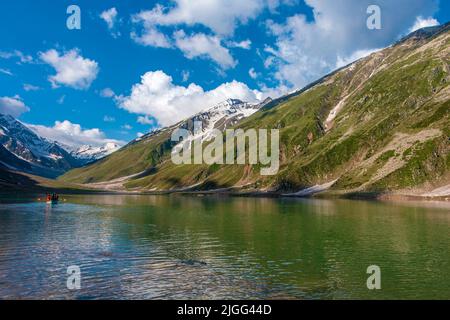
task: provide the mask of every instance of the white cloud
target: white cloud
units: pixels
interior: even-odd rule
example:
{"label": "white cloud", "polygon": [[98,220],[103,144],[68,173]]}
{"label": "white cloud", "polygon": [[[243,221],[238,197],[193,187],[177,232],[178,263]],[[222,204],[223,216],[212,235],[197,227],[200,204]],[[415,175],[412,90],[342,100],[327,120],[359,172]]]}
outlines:
{"label": "white cloud", "polygon": [[201,33],[198,33],[191,36],[186,35],[184,31],[181,30],[174,33],[175,42],[177,47],[181,50],[188,59],[191,59],[200,57],[207,58],[217,63],[224,69],[233,68],[236,64],[236,62],[231,55],[228,49],[221,45],[221,40],[216,36],[212,36]]}
{"label": "white cloud", "polygon": [[212,90],[206,91],[201,87],[193,83],[186,87],[182,86],[178,86],[174,84],[172,78],[162,71],[146,72],[141,78],[141,82],[133,86],[129,97],[119,97],[117,101],[120,107],[127,110],[132,113],[151,116],[157,119],[160,125],[167,126],[174,124],[195,114],[204,109],[212,106],[230,98],[239,99],[245,101],[255,101],[260,100],[264,97],[261,92],[249,89],[247,85],[236,81],[225,83]]}
{"label": "white cloud", "polygon": [[40,135],[52,141],[56,141],[70,147],[79,147],[83,145],[89,145],[97,147],[103,146],[107,143],[116,143],[122,146],[125,142],[106,138],[105,134],[98,128],[88,129],[83,129],[79,124],[75,124],[67,120],[61,121],[56,121],[53,127],[49,127],[41,125],[34,125],[28,124],[26,125]]}
{"label": "white cloud", "polygon": [[264,67],[266,68],[270,68],[274,63],[275,58],[274,56],[271,56],[267,57],[264,61]]}
{"label": "white cloud", "polygon": [[2,73],[9,76],[13,76],[13,73],[8,69],[6,69],[0,68],[0,73]]}
{"label": "white cloud", "polygon": [[158,5],[151,11],[143,11],[131,17],[134,24],[142,24],[144,29],[142,33],[132,32],[131,37],[134,41],[142,45],[146,46],[150,46],[162,48],[168,48],[172,47],[171,40],[163,33],[158,30],[156,23],[157,17],[163,14],[162,10],[163,10],[162,6]]}
{"label": "white cloud", "polygon": [[238,48],[248,50],[252,49],[251,48],[252,44],[251,40],[247,39],[239,42],[231,41],[227,42],[228,47],[233,48]]}
{"label": "white cloud", "polygon": [[263,83],[260,84],[260,89],[262,93],[262,98],[264,99],[268,97],[275,98],[277,98],[283,95],[292,91],[292,89],[283,85],[279,85],[278,87],[272,88],[268,87]]}
{"label": "white cloud", "polygon": [[31,63],[33,62],[33,58],[31,55],[27,55],[22,52],[18,50],[15,50],[11,51],[0,51],[0,58],[7,59],[13,59],[15,58],[19,60],[18,64],[25,63]]}
{"label": "white cloud", "polygon": [[338,56],[337,58],[336,69],[346,66],[355,61],[370,55],[371,54],[380,50],[382,49],[372,49],[370,50],[360,50],[356,51],[349,56],[347,57],[342,57]]}
{"label": "white cloud", "polygon": [[267,5],[271,13],[278,13],[277,10],[278,7],[283,4],[284,5],[293,6],[298,4],[300,0],[267,0]]}
{"label": "white cloud", "polygon": [[159,48],[170,48],[172,47],[171,40],[164,34],[160,32],[154,28],[148,28],[145,34],[139,36],[137,33],[133,32],[131,34],[131,38],[138,43],[142,45],[149,46],[151,46]]}
{"label": "white cloud", "polygon": [[182,82],[187,82],[189,80],[190,76],[190,72],[185,70],[183,70],[182,73]]}
{"label": "white cloud", "polygon": [[128,124],[124,124],[126,125],[122,125],[121,128],[125,130],[131,130],[132,128],[133,127]]}
{"label": "white cloud", "polygon": [[266,1],[260,0],[173,0],[174,5],[166,7],[158,4],[151,10],[141,12],[134,16],[134,21],[143,23],[144,27],[144,33],[155,33],[157,26],[174,26],[183,24],[190,26],[198,24],[204,25],[216,33],[222,35],[229,35],[233,34],[235,29],[238,25],[247,23],[249,19],[255,18],[264,8],[267,4]]}
{"label": "white cloud", "polygon": [[41,89],[40,87],[30,84],[25,83],[23,86],[23,89],[26,91],[37,91]]}
{"label": "white cloud", "polygon": [[105,88],[100,91],[100,96],[106,98],[110,98],[115,96],[115,95],[114,91],[110,88]]}
{"label": "white cloud", "polygon": [[85,58],[82,57],[78,49],[73,49],[61,55],[58,51],[52,49],[40,54],[40,58],[46,63],[52,66],[56,70],[56,74],[49,77],[49,81],[51,82],[53,87],[58,87],[59,85],[63,85],[77,89],[88,89],[93,81],[96,79],[99,69],[98,65],[96,61]]}
{"label": "white cloud", "polygon": [[[131,39],[142,45],[164,48],[173,48],[177,47],[189,56],[209,57],[223,67],[225,62],[226,67],[234,66],[235,62],[226,48],[221,45],[221,40],[231,38],[239,25],[244,25],[250,20],[255,18],[267,8],[271,10],[282,4],[292,4],[298,0],[177,0],[172,0],[170,5],[165,6],[158,4],[151,10],[142,11],[132,16],[132,23],[142,29],[131,33]],[[203,33],[190,37],[182,36],[176,31],[174,39],[167,35],[174,27],[179,29],[180,25],[190,27],[201,25],[211,30],[215,35],[207,35]],[[252,41],[246,40],[239,42],[229,40],[226,44],[232,48],[250,49]],[[188,42],[192,40],[197,42],[192,49]],[[200,52],[196,49],[201,46]]]}
{"label": "white cloud", "polygon": [[140,116],[137,118],[137,122],[141,124],[148,125],[154,125],[156,124],[155,121],[147,116]]}
{"label": "white cloud", "polygon": [[104,11],[100,14],[100,18],[102,18],[106,23],[108,27],[108,29],[113,29],[117,18],[117,11],[115,7],[113,7],[109,9]]}
{"label": "white cloud", "polygon": [[137,138],[139,138],[145,135],[141,132],[139,132],[136,134]]}
{"label": "white cloud", "polygon": [[264,51],[275,59],[267,61],[267,65],[273,67],[275,71],[274,77],[281,83],[289,87],[302,87],[328,73],[341,63],[362,52],[385,47],[391,44],[413,24],[416,16],[430,16],[438,9],[437,0],[380,0],[376,2],[382,9],[382,30],[368,30],[366,23],[368,16],[366,12],[367,7],[372,4],[374,0],[337,0],[333,1],[313,0],[305,0],[306,4],[312,8],[314,16],[312,20],[301,14],[288,17],[284,23],[268,22],[268,30],[276,39],[275,46]]}
{"label": "white cloud", "polygon": [[420,29],[428,27],[437,26],[439,25],[439,22],[435,19],[431,17],[427,18],[423,18],[422,16],[418,16],[413,26],[409,29],[409,33],[416,31]]}
{"label": "white cloud", "polygon": [[249,70],[249,76],[253,79],[254,79],[258,78],[258,73],[254,70],[256,69],[252,68]]}
{"label": "white cloud", "polygon": [[20,116],[22,114],[29,111],[30,109],[29,107],[25,105],[25,104],[20,97],[16,95],[17,96],[11,97],[0,97],[0,113],[3,114],[7,114],[12,116],[16,118]]}
{"label": "white cloud", "polygon": [[[177,48],[182,51],[185,57],[189,59],[199,58],[210,59],[225,69],[234,67],[237,63],[231,55],[228,49],[223,46],[220,37],[213,35],[208,35],[203,33],[199,33],[188,35],[182,30],[179,30],[173,33],[173,39],[159,31],[154,27],[149,26],[146,31],[147,32],[139,37],[134,31],[131,36],[135,41],[143,45],[145,45],[162,48]],[[239,43],[238,45],[246,46],[246,43]]]}
{"label": "white cloud", "polygon": [[109,9],[104,11],[100,14],[100,18],[104,20],[105,21],[110,32],[113,37],[116,38],[120,36],[120,32],[114,30],[118,20],[117,16],[118,16],[117,8],[113,7]]}
{"label": "white cloud", "polygon": [[105,115],[103,119],[104,122],[115,122],[115,118],[111,116]]}
{"label": "white cloud", "polygon": [[67,96],[63,95],[59,98],[58,97],[57,103],[61,105],[62,104],[64,103],[66,97]]}

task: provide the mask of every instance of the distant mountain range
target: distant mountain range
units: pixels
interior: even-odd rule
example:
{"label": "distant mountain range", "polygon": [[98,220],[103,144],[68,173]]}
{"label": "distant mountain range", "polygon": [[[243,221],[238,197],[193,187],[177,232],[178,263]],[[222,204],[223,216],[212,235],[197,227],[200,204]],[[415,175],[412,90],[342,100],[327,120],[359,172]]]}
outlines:
{"label": "distant mountain range", "polygon": [[[84,145],[80,147],[71,147],[58,142],[53,142],[40,136],[30,128],[11,116],[0,114],[0,166],[9,170],[28,173],[49,178],[55,178],[74,168],[78,168],[107,156],[120,148],[118,144],[111,142],[99,147]],[[230,99],[194,116],[178,125],[192,128],[194,120],[202,122],[204,137],[208,136],[212,128],[221,129],[232,126],[244,118],[249,116],[258,110],[261,104],[252,104],[235,99]],[[161,130],[157,130],[131,142],[132,144],[155,134]]]}
{"label": "distant mountain range", "polygon": [[[138,191],[197,190],[238,190],[242,192],[272,192],[291,195],[305,195],[328,190],[335,193],[400,192],[431,194],[434,189],[445,190],[450,181],[450,24],[416,31],[395,44],[338,70],[299,91],[259,105],[251,105],[240,101],[230,100],[171,127],[161,129],[133,141],[118,151],[90,165],[72,170],[58,179],[64,183],[101,184],[103,188]],[[213,127],[280,129],[281,166],[277,175],[264,177],[259,174],[259,169],[252,165],[174,165],[170,160],[170,151],[174,144],[169,140],[174,129],[181,127],[191,129],[194,120],[204,121],[204,136]]]}
{"label": "distant mountain range", "polygon": [[83,146],[79,148],[70,148],[56,142],[52,142],[40,136],[24,124],[9,115],[0,114],[0,166],[6,169],[16,171],[29,173],[45,177],[54,178],[73,168],[79,167],[103,157],[118,149],[118,144],[110,143],[102,147]]}

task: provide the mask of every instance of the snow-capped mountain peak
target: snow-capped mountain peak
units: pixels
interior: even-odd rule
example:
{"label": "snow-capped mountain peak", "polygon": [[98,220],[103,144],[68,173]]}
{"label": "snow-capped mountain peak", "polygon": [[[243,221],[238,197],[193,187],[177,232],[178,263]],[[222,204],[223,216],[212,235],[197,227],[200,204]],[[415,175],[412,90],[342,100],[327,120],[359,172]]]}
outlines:
{"label": "snow-capped mountain peak", "polygon": [[11,169],[18,170],[51,177],[55,176],[81,164],[65,150],[55,143],[49,141],[39,136],[24,124],[9,115],[0,114],[0,146],[4,156],[0,160],[1,164]]}
{"label": "snow-capped mountain peak", "polygon": [[[184,129],[188,130],[193,134],[187,139],[197,139],[201,137],[202,141],[207,141],[213,138],[214,134],[213,130],[217,129],[222,131],[231,127],[244,118],[249,117],[272,100],[268,98],[261,103],[252,103],[246,102],[236,99],[228,99],[204,110],[170,127],[160,128],[141,136],[130,142],[130,144],[133,144],[143,140],[151,139],[155,135],[168,130],[171,131],[178,129]],[[194,132],[194,122],[202,122],[202,128],[201,132]]]}
{"label": "snow-capped mountain peak", "polygon": [[[236,123],[244,118],[248,117],[259,110],[264,104],[262,103],[258,103],[254,104],[236,99],[228,99],[216,105],[201,112],[182,122],[178,127],[190,130],[194,134],[189,139],[191,140],[200,138],[203,141],[210,141],[214,136],[213,130],[217,129],[222,131],[236,124]],[[194,122],[202,122],[202,127],[201,131],[194,132]]]}
{"label": "snow-capped mountain peak", "polygon": [[27,172],[48,177],[55,177],[73,168],[77,167],[109,155],[121,147],[115,143],[109,142],[102,146],[94,146],[86,145],[79,147],[71,147],[62,144],[56,141],[51,141],[43,137],[23,123],[9,115],[0,114],[0,153],[3,155],[0,159],[0,166],[4,166],[9,169]]}
{"label": "snow-capped mountain peak", "polygon": [[87,161],[93,161],[104,157],[112,153],[120,148],[120,146],[113,142],[109,142],[102,146],[97,146],[97,147],[89,145],[84,145],[70,152],[73,157]]}

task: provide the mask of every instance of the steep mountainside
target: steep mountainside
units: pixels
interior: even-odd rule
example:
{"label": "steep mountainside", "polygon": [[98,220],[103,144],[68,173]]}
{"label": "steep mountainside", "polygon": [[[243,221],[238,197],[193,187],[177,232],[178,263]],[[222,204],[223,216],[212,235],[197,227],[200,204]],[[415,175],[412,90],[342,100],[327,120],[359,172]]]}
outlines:
{"label": "steep mountainside", "polygon": [[349,192],[384,192],[405,190],[421,192],[448,185],[450,181],[450,25],[419,30],[392,46],[371,55],[333,73],[300,91],[265,104],[258,112],[236,123],[234,127],[273,129],[280,129],[281,167],[276,176],[260,176],[259,165],[174,165],[170,160],[170,151],[173,145],[170,141],[170,134],[174,128],[166,128],[148,135],[117,152],[89,166],[71,171],[60,179],[66,181],[82,183],[110,181],[116,179],[119,187],[131,190],[165,190],[186,188],[201,189],[213,189],[235,187],[248,191],[258,190],[285,193],[294,193],[300,190],[321,190],[327,188]]}
{"label": "steep mountainside", "polygon": [[40,137],[26,126],[9,115],[0,114],[0,144],[1,151],[0,162],[4,168],[31,173],[38,175],[49,177],[55,177],[63,173],[72,168],[81,166],[82,162],[74,158],[70,154],[57,144]]}
{"label": "steep mountainside", "polygon": [[47,139],[42,137],[31,128],[15,119],[9,115],[0,114],[0,165],[5,169],[29,173],[45,177],[54,178],[73,168],[80,167],[104,157],[119,149],[121,147],[115,143],[108,143],[102,147],[95,147],[87,145],[80,147],[72,148],[56,141],[52,142]]}
{"label": "steep mountainside", "polygon": [[260,104],[252,104],[235,99],[230,99],[197,114],[186,120],[176,124],[170,127],[155,131],[136,139],[116,152],[105,158],[96,162],[93,165],[73,170],[63,177],[60,178],[65,181],[71,181],[79,183],[89,183],[107,181],[132,175],[144,176],[152,172],[158,164],[170,157],[170,151],[175,144],[170,141],[172,132],[177,128],[184,128],[193,132],[194,126],[194,122],[202,122],[202,132],[196,136],[206,140],[212,129],[217,129],[221,130],[231,127],[243,119],[255,113],[263,106],[271,101],[267,100]]}

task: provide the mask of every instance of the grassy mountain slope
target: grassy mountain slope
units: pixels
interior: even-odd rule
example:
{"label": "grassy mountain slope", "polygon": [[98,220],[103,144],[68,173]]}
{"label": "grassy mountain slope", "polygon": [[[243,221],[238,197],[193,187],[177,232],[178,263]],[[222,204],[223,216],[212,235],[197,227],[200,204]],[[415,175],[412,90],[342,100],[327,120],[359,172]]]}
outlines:
{"label": "grassy mountain slope", "polygon": [[92,189],[92,190],[80,185],[67,183],[30,174],[11,170],[0,165],[0,194],[15,194],[20,196],[31,193],[37,193],[41,194],[47,192],[70,193],[81,193],[98,192],[98,190]]}
{"label": "grassy mountain slope", "polygon": [[450,180],[450,87],[450,25],[416,32],[395,45],[385,49],[333,73],[307,89],[272,103],[235,126],[244,129],[251,128],[280,129],[281,166],[278,175],[263,177],[259,175],[259,166],[219,165],[193,165],[175,166],[170,160],[170,128],[145,138],[87,167],[73,170],[61,177],[63,181],[81,183],[106,181],[134,174],[142,173],[126,180],[123,188],[143,190],[165,190],[193,186],[197,189],[213,189],[237,186],[247,190],[268,190],[280,192],[291,192],[336,180],[332,188],[349,191],[387,191],[420,188],[428,188],[448,184]]}

